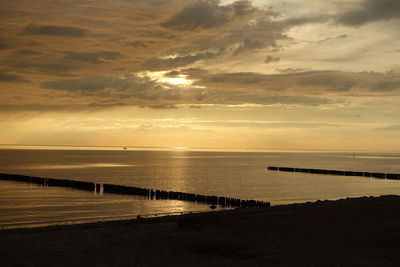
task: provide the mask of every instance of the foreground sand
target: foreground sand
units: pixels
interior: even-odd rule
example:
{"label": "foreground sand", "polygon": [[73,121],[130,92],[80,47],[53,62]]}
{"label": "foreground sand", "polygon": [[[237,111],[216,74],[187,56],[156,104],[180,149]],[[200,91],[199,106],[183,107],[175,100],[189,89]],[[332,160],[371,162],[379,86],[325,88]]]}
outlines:
{"label": "foreground sand", "polygon": [[386,196],[377,198],[361,198],[262,208],[257,208],[148,219],[30,229],[6,230],[0,231],[0,266],[7,266],[191,266],[384,266],[400,266],[400,196]]}

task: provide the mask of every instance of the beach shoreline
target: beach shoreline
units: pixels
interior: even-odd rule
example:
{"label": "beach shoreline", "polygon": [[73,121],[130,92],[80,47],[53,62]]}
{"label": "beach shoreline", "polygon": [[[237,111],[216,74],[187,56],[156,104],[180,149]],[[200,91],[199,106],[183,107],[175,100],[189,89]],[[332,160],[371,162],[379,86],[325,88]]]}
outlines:
{"label": "beach shoreline", "polygon": [[103,266],[185,266],[189,262],[196,266],[263,266],[267,265],[278,266],[397,266],[400,262],[400,249],[398,245],[400,238],[400,215],[397,211],[400,207],[400,196],[390,196],[350,198],[333,201],[322,201],[257,208],[243,208],[222,211],[139,219],[32,228],[0,230],[0,259],[4,266],[37,266],[41,265],[60,266],[86,266],[90,265]]}

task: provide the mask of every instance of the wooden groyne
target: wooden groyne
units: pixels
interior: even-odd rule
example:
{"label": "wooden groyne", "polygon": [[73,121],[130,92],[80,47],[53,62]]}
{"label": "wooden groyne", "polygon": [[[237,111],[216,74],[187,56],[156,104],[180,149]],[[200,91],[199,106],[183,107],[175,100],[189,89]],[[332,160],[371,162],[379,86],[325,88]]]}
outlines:
{"label": "wooden groyne", "polygon": [[314,174],[334,175],[349,176],[358,176],[372,178],[383,179],[396,180],[400,180],[400,174],[388,173],[367,172],[349,171],[338,170],[320,169],[299,168],[287,167],[267,166],[267,170],[274,171],[294,172],[298,172]]}
{"label": "wooden groyne", "polygon": [[60,187],[71,188],[102,193],[130,195],[141,196],[145,198],[153,200],[154,199],[159,200],[163,199],[168,200],[179,200],[215,205],[220,205],[226,207],[253,207],[270,206],[270,202],[251,200],[247,200],[218,196],[212,196],[196,194],[181,192],[158,190],[141,188],[121,185],[108,184],[104,184],[72,180],[36,177],[13,174],[4,174],[0,173],[0,180],[5,180],[30,183],[36,184],[47,187]]}

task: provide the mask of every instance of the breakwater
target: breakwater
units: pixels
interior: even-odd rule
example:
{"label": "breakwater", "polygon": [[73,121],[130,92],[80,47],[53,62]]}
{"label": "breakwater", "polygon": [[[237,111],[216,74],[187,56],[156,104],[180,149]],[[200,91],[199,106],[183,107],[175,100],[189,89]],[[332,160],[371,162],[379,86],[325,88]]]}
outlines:
{"label": "breakwater", "polygon": [[189,193],[142,188],[104,183],[105,184],[64,179],[47,178],[13,174],[4,174],[0,173],[0,180],[5,180],[30,183],[48,187],[60,187],[71,188],[95,192],[96,193],[104,193],[117,194],[141,196],[153,200],[153,199],[158,200],[177,200],[195,202],[213,205],[220,205],[226,207],[253,207],[270,206],[270,202],[253,200],[245,200],[220,196],[212,196]]}
{"label": "breakwater", "polygon": [[294,172],[298,172],[314,174],[334,175],[349,176],[358,176],[372,178],[383,179],[396,180],[400,180],[400,174],[388,173],[369,172],[349,171],[338,170],[320,169],[301,168],[287,167],[267,166],[267,170],[274,171]]}

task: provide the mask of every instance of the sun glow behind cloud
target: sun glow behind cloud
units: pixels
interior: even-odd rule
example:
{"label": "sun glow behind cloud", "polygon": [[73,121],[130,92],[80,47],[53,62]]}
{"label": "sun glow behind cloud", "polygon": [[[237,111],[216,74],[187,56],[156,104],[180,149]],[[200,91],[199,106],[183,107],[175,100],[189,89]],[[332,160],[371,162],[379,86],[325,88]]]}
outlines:
{"label": "sun glow behind cloud", "polygon": [[193,84],[193,80],[187,79],[187,75],[182,74],[178,74],[170,77],[166,74],[170,73],[166,71],[160,71],[156,72],[147,72],[143,74],[155,81],[169,85],[177,86],[181,86],[184,87]]}
{"label": "sun glow behind cloud", "polygon": [[183,151],[191,149],[188,147],[184,147],[178,146],[176,147],[172,147],[171,149],[178,151]]}

